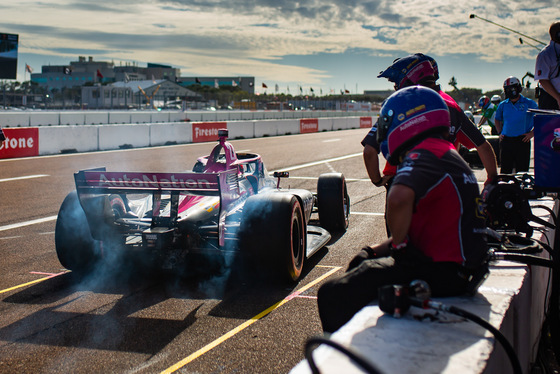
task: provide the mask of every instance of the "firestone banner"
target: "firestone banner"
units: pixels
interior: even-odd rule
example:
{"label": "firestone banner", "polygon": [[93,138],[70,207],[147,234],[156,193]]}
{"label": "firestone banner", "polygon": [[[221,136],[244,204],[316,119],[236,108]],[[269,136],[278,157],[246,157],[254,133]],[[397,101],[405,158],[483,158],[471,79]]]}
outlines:
{"label": "firestone banner", "polygon": [[218,129],[227,129],[227,122],[194,122],[192,125],[193,136],[192,134],[193,143],[204,142],[217,141],[219,140],[218,133]]}
{"label": "firestone banner", "polygon": [[300,133],[311,133],[318,132],[318,121],[317,117],[312,119],[300,119]]}
{"label": "firestone banner", "polygon": [[360,128],[370,128],[373,126],[373,122],[372,117],[360,117]]}
{"label": "firestone banner", "polygon": [[11,158],[38,156],[39,152],[39,135],[38,128],[3,128],[6,139],[0,146],[0,159]]}

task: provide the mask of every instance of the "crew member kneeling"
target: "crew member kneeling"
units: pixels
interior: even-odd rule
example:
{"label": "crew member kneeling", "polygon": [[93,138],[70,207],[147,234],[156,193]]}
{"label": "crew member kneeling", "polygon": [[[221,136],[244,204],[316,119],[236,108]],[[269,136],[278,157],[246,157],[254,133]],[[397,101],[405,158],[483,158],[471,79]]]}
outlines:
{"label": "crew member kneeling", "polygon": [[397,284],[407,285],[414,279],[424,279],[430,286],[435,297],[459,295],[467,291],[470,276],[478,271],[485,263],[487,250],[486,240],[484,235],[485,221],[480,205],[480,195],[476,178],[469,167],[446,138],[450,124],[450,116],[444,100],[433,90],[420,86],[405,88],[394,93],[384,103],[379,117],[377,137],[385,158],[394,165],[399,166],[387,199],[387,221],[392,237],[376,246],[363,248],[350,263],[347,271],[341,278],[331,280],[322,285],[318,293],[318,304],[321,321],[325,332],[333,332],[349,321],[356,312],[377,298],[379,286]]}

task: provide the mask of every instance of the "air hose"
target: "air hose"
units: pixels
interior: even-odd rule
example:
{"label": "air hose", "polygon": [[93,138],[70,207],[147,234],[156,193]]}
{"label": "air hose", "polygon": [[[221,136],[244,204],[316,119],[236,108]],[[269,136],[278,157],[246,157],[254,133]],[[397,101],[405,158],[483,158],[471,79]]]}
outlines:
{"label": "air hose", "polygon": [[474,314],[460,308],[453,306],[448,306],[444,304],[430,300],[424,300],[414,297],[410,298],[411,305],[426,309],[429,308],[450,313],[467,319],[478,324],[492,333],[496,339],[503,347],[511,363],[514,374],[522,374],[522,369],[519,360],[512,346],[501,332],[485,320]]}
{"label": "air hose", "polygon": [[331,340],[327,338],[318,336],[308,339],[305,345],[305,356],[308,362],[312,372],[312,374],[321,374],[315,362],[312,354],[315,347],[321,344],[324,344],[336,349],[342,353],[347,355],[350,359],[369,374],[379,374],[383,373],[375,367],[365,358],[360,354],[353,350]]}

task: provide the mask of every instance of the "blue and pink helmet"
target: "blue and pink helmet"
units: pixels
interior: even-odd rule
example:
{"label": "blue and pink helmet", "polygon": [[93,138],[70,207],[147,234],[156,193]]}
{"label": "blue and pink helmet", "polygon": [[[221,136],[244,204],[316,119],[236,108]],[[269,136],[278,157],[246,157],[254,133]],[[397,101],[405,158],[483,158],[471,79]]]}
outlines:
{"label": "blue and pink helmet", "polygon": [[400,58],[394,61],[393,64],[383,71],[376,77],[381,78],[386,78],[395,84],[395,91],[405,87],[418,84],[426,80],[431,80],[435,82],[439,77],[438,66],[434,59],[429,56],[424,55],[420,53],[410,55]]}
{"label": "blue and pink helmet", "polygon": [[423,139],[433,134],[449,129],[450,125],[450,117],[447,105],[438,93],[432,89],[421,86],[411,86],[399,90],[392,94],[383,104],[378,121],[377,140],[385,157],[389,163],[396,165],[401,162],[406,151]]}

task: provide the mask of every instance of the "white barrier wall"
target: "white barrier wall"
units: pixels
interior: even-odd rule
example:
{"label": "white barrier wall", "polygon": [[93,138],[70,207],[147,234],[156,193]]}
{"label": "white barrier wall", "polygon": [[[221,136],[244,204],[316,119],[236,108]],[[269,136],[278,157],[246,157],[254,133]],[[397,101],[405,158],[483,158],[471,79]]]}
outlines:
{"label": "white barrier wall", "polygon": [[160,146],[168,144],[184,144],[192,142],[192,124],[184,122],[185,123],[173,123],[151,124],[149,127],[150,146]]}
{"label": "white barrier wall", "polygon": [[254,130],[254,137],[260,137],[273,136],[291,134],[296,134],[300,133],[299,120],[264,120],[260,121],[255,121]]}
{"label": "white barrier wall", "polygon": [[151,115],[151,119],[150,123],[158,123],[171,122],[169,118],[170,118],[169,114],[171,113],[168,111],[162,111],[160,112],[152,112]]}
{"label": "white barrier wall", "polygon": [[331,111],[291,111],[287,110],[281,111],[224,110],[212,111],[184,111],[165,110],[161,111],[151,110],[132,110],[128,111],[118,110],[105,110],[61,111],[40,110],[36,111],[15,112],[11,111],[0,111],[0,126],[5,127],[50,126],[65,125],[82,125],[147,123],[180,122],[188,119],[192,122],[206,122],[246,120],[320,118],[374,116],[378,112],[353,112]]}
{"label": "white barrier wall", "polygon": [[94,125],[105,124],[109,123],[108,120],[108,112],[87,111],[84,115],[84,124],[89,125]]}
{"label": "white barrier wall", "polygon": [[38,128],[39,134],[39,155],[53,154],[57,154],[65,152],[89,152],[99,150],[98,135],[99,126],[46,126]]}
{"label": "white barrier wall", "polygon": [[85,118],[82,112],[69,111],[67,112],[61,112],[59,116],[59,125],[83,125],[84,123]]}
{"label": "white barrier wall", "polygon": [[46,126],[59,126],[59,112],[52,112],[44,111],[39,113],[41,115],[31,115],[30,118],[29,124],[31,127]]}
{"label": "white barrier wall", "polygon": [[133,125],[117,125],[99,126],[99,149],[102,150],[118,149],[132,146],[133,148],[146,147],[150,146],[150,125],[142,124],[137,124]]}
{"label": "white barrier wall", "polygon": [[333,127],[333,123],[335,119],[331,118],[322,118],[318,119],[318,130],[319,132],[328,131],[332,131]]}
{"label": "white barrier wall", "polygon": [[0,127],[28,127],[30,120],[30,113],[22,112],[24,113],[16,112],[8,112],[2,114],[0,122]]}
{"label": "white barrier wall", "polygon": [[[108,116],[110,124],[120,124],[141,123],[145,123],[150,121],[150,113],[146,113],[140,112],[140,118],[146,118],[146,121],[136,120],[131,122],[131,112],[119,112],[115,111],[113,112],[109,112],[109,116]],[[133,112],[135,114],[139,112],[134,112]]]}
{"label": "white barrier wall", "polygon": [[[80,152],[101,151],[132,147],[136,148],[140,147],[159,146],[173,144],[187,144],[193,142],[192,127],[192,122],[166,122],[168,123],[134,124],[87,125],[39,126],[39,155],[56,154],[75,151]],[[286,119],[288,120],[232,121],[227,122],[230,139],[246,139],[260,137],[294,134],[300,134],[300,119]],[[318,131],[333,131],[360,127],[360,117],[351,117],[347,118],[318,118]],[[96,116],[102,113],[91,113],[90,121],[100,120]],[[64,121],[71,122],[70,113]]]}
{"label": "white barrier wall", "polygon": [[255,131],[254,133],[255,125],[255,121],[231,121],[233,122],[228,122],[227,126],[229,134],[229,139],[237,139],[242,138],[246,139],[255,137]]}

